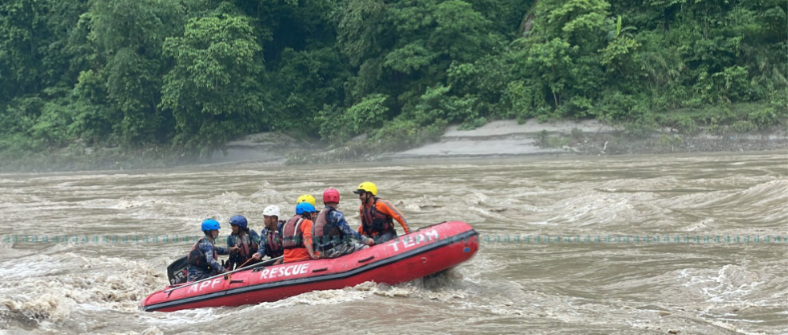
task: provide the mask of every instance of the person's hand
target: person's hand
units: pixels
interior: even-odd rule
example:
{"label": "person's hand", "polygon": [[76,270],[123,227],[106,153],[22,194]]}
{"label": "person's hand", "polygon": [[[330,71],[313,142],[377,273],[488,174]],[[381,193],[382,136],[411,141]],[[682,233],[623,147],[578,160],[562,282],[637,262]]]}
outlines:
{"label": "person's hand", "polygon": [[365,244],[369,246],[373,246],[375,244],[374,239],[370,238],[367,238],[365,242]]}
{"label": "person's hand", "polygon": [[252,259],[256,260],[260,260],[261,258],[260,254],[256,253],[252,256]]}
{"label": "person's hand", "polygon": [[313,261],[314,260],[320,259],[320,256],[316,254],[312,255],[310,255],[310,257]]}
{"label": "person's hand", "polygon": [[230,253],[234,253],[239,251],[240,249],[240,248],[236,246],[229,248]]}

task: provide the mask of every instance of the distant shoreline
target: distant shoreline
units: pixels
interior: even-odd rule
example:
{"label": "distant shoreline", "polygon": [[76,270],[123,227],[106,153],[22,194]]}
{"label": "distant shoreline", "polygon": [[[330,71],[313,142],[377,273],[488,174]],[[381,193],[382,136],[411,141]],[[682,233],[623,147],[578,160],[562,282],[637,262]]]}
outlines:
{"label": "distant shoreline", "polygon": [[[560,121],[540,123],[532,119],[520,124],[514,120],[493,121],[472,130],[459,130],[457,126],[449,126],[443,135],[436,141],[405,150],[359,155],[323,162],[319,158],[328,151],[319,144],[296,140],[280,133],[257,133],[228,143],[225,156],[222,151],[216,151],[211,158],[193,161],[185,161],[165,152],[150,153],[152,149],[135,153],[127,153],[105,148],[105,153],[91,148],[63,150],[59,155],[42,155],[38,161],[34,159],[15,168],[2,167],[1,171],[5,174],[39,172],[112,171],[181,168],[226,165],[230,166],[265,167],[283,166],[287,164],[291,153],[298,152],[302,155],[300,164],[311,165],[319,164],[338,165],[362,162],[386,162],[415,161],[437,159],[472,159],[509,157],[570,156],[600,156],[690,153],[779,151],[784,149],[788,155],[788,132],[781,130],[735,134],[713,135],[702,129],[692,136],[677,133],[669,128],[661,129],[647,137],[635,138],[628,137],[620,128],[594,120],[574,121]],[[349,150],[349,147],[340,147],[327,152]]]}

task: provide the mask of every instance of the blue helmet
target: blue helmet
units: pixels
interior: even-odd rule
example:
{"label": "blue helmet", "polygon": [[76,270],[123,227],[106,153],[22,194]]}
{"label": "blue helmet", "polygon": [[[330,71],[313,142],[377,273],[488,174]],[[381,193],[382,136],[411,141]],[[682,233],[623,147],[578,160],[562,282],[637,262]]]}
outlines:
{"label": "blue helmet", "polygon": [[300,215],[304,213],[311,213],[316,212],[315,207],[311,204],[307,202],[301,202],[303,203],[299,203],[296,207],[296,215]]}
{"label": "blue helmet", "polygon": [[244,216],[240,215],[235,215],[230,219],[229,223],[232,225],[236,225],[243,229],[247,229],[247,220]]}
{"label": "blue helmet", "polygon": [[220,226],[219,222],[213,219],[205,219],[202,223],[202,231],[219,230]]}

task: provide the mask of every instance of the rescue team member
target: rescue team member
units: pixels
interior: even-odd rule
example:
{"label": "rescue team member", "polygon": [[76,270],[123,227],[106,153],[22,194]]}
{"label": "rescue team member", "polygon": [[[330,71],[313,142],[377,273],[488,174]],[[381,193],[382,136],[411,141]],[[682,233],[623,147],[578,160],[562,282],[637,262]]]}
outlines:
{"label": "rescue team member", "polygon": [[[251,257],[256,260],[260,260],[266,256],[273,258],[279,257],[283,255],[282,238],[282,229],[285,223],[285,222],[278,219],[280,215],[280,210],[278,206],[274,205],[270,205],[263,210],[265,228],[261,231],[261,238],[258,251]],[[274,265],[283,263],[281,258],[274,263]]]}
{"label": "rescue team member", "polygon": [[312,221],[312,215],[315,211],[314,206],[305,201],[296,205],[296,215],[284,224],[282,231],[282,245],[284,249],[284,263],[294,262],[319,258],[314,251],[311,234],[313,222]]}
{"label": "rescue team member", "polygon": [[309,194],[305,194],[303,195],[302,195],[297,199],[296,204],[297,205],[303,202],[306,202],[312,205],[313,207],[316,206],[316,201],[315,197]]}
{"label": "rescue team member", "polygon": [[[368,245],[373,245],[374,241],[370,238],[364,237],[357,232],[350,228],[342,212],[336,210],[340,200],[340,195],[337,189],[329,188],[323,192],[323,202],[325,207],[317,217],[313,225],[312,232],[312,238],[321,258],[334,258],[352,253],[356,251],[368,248]],[[356,243],[350,240],[351,237],[365,244]]]}
{"label": "rescue team member", "polygon": [[231,270],[238,268],[247,262],[258,250],[260,242],[260,236],[253,230],[249,230],[247,220],[244,216],[238,215],[234,215],[229,222],[233,232],[228,236],[227,243],[228,249],[234,246],[239,248],[238,252],[231,253],[228,264],[228,269]]}
{"label": "rescue team member", "polygon": [[226,271],[227,270],[218,263],[218,255],[225,255],[230,252],[237,251],[238,247],[233,247],[228,250],[214,245],[215,238],[218,237],[220,226],[216,220],[212,219],[206,219],[201,223],[201,228],[205,236],[199,239],[195,244],[187,257],[188,264],[187,269],[188,273],[187,277],[187,281],[195,281],[207,278]]}
{"label": "rescue team member", "polygon": [[359,228],[359,232],[366,236],[371,237],[375,239],[375,243],[379,244],[396,238],[397,234],[393,224],[393,219],[400,223],[406,235],[410,233],[410,229],[407,222],[401,212],[389,202],[381,199],[377,197],[378,190],[376,185],[371,182],[362,182],[354,193],[358,194],[361,204],[359,208],[360,216],[362,223]]}
{"label": "rescue team member", "polygon": [[[316,201],[315,197],[309,194],[304,194],[297,199],[296,205],[297,205],[303,202],[307,202],[313,206],[313,208],[317,208]],[[313,211],[313,216],[311,217],[315,218],[317,215],[317,213]]]}

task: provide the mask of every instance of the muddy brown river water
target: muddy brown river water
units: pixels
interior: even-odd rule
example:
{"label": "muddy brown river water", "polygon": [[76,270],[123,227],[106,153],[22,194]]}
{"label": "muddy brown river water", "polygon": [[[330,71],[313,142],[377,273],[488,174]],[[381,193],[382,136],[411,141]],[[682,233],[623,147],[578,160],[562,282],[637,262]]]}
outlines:
{"label": "muddy brown river water", "polygon": [[[486,159],[321,167],[259,167],[253,164],[230,167],[207,166],[151,171],[25,175],[0,175],[0,206],[4,224],[0,244],[0,334],[241,334],[245,333],[436,334],[516,333],[521,334],[788,334],[788,153],[771,153],[724,155]],[[446,220],[468,221],[481,235],[481,248],[473,259],[437,277],[393,286],[368,283],[340,290],[313,292],[270,303],[232,308],[214,308],[166,313],[140,312],[136,306],[145,296],[167,285],[165,266],[188,251],[192,242],[163,242],[164,237],[199,235],[200,221],[211,216],[223,223],[222,235],[230,233],[228,219],[235,214],[246,215],[255,231],[262,229],[262,209],[276,203],[290,213],[298,196],[306,192],[319,196],[327,186],[339,188],[343,199],[340,206],[354,228],[358,226],[358,199],[350,192],[365,179],[378,183],[380,196],[395,203],[415,228]]]}

